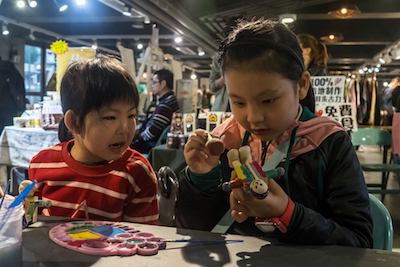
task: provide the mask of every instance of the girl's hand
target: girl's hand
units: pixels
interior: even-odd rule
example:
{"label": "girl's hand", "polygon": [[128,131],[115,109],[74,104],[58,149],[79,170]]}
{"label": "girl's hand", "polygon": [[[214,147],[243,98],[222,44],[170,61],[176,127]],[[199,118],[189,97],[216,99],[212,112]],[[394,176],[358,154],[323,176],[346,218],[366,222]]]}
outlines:
{"label": "girl's hand", "polygon": [[184,154],[185,160],[189,168],[192,172],[202,174],[207,173],[217,166],[219,162],[220,155],[212,155],[205,145],[208,139],[208,133],[202,129],[198,129],[190,136],[184,148]]}
{"label": "girl's hand", "polygon": [[263,199],[258,199],[250,194],[243,191],[243,188],[239,188],[233,189],[230,195],[230,200],[231,212],[232,218],[236,221],[240,223],[244,221],[249,217],[259,217],[264,218],[279,217],[283,214],[286,209],[288,202],[288,196],[283,190],[273,179],[269,179],[268,183],[269,189],[267,197]]}

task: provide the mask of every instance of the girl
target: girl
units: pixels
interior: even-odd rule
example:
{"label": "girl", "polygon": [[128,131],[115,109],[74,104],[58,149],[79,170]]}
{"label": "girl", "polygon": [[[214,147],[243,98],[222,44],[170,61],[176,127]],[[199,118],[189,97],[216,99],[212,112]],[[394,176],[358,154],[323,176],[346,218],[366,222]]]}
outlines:
{"label": "girl", "polygon": [[[264,221],[271,221],[282,231],[274,231],[283,241],[307,244],[331,244],[364,247],[372,247],[372,225],[369,209],[369,199],[362,172],[348,135],[336,121],[328,118],[318,118],[305,106],[300,106],[299,101],[306,96],[310,83],[310,74],[305,70],[301,49],[295,35],[285,25],[267,20],[259,20],[240,23],[224,42],[220,49],[222,70],[226,84],[234,117],[227,120],[213,131],[213,135],[218,136],[227,148],[221,156],[211,154],[205,145],[207,139],[205,131],[199,130],[189,138],[184,150],[184,155],[188,166],[181,178],[176,210],[176,222],[178,226],[206,230],[211,230],[221,219],[220,226],[226,223],[224,214],[228,211],[230,202],[231,214],[236,223],[231,226],[231,231],[242,234],[262,234],[255,225],[254,217],[257,217],[257,225],[262,226]],[[237,148],[247,143],[251,146],[252,159],[257,161],[266,169],[274,168],[278,165],[285,168],[285,176],[276,181],[269,179],[269,193],[267,197],[260,200],[249,195],[240,188],[233,189],[230,195],[221,190],[221,183],[235,177],[227,165],[226,150]]]}
{"label": "girl", "polygon": [[156,198],[157,186],[154,172],[148,161],[138,152],[129,148],[135,132],[135,119],[138,103],[138,93],[134,82],[129,73],[117,59],[102,56],[88,61],[80,61],[72,64],[65,73],[61,85],[61,100],[64,116],[59,128],[59,136],[61,143],[40,152],[32,159],[29,169],[29,176],[31,180],[37,179],[39,183],[38,192],[42,199],[51,201],[52,207],[43,210],[43,215],[116,221],[127,221],[156,224],[158,217],[158,203]]}

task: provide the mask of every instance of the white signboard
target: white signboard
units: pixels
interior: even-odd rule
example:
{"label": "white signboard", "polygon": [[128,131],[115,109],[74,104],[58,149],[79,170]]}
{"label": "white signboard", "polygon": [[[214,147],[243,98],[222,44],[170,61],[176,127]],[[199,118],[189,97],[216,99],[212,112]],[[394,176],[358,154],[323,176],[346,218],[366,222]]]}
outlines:
{"label": "white signboard", "polygon": [[312,86],[315,94],[316,106],[316,114],[319,116],[331,116],[343,125],[346,130],[357,130],[356,112],[355,108],[351,102],[346,102],[344,95],[346,76],[316,76],[311,78]]}

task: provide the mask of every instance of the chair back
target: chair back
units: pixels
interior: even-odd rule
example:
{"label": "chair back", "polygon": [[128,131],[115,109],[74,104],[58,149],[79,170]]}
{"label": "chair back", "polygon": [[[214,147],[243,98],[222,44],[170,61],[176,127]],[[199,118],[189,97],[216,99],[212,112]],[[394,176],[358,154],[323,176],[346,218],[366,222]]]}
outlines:
{"label": "chair back", "polygon": [[369,194],[370,204],[370,209],[371,215],[373,222],[373,249],[380,249],[385,250],[392,251],[393,241],[393,229],[392,220],[389,212],[386,207],[382,203],[382,202],[373,195]]}
{"label": "chair back", "polygon": [[397,155],[398,158],[400,155],[400,112],[396,112],[393,114],[392,127],[392,151],[393,155]]}
{"label": "chair back", "polygon": [[390,146],[391,144],[392,137],[390,133],[382,129],[374,128],[359,128],[358,130],[351,133],[351,139],[352,143],[354,146],[365,145],[373,145],[386,146]]}

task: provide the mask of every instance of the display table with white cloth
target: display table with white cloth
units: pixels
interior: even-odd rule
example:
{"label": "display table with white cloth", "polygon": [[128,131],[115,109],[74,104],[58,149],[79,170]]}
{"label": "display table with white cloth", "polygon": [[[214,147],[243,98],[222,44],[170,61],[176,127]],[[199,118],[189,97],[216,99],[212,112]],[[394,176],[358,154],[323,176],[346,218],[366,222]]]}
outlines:
{"label": "display table with white cloth", "polygon": [[19,167],[28,168],[30,162],[33,156],[43,149],[59,143],[58,134],[56,131],[46,131],[41,128],[23,128],[12,126],[6,126],[0,136],[0,163],[1,167],[0,178],[0,186],[4,188],[6,181],[7,171],[7,167]]}

